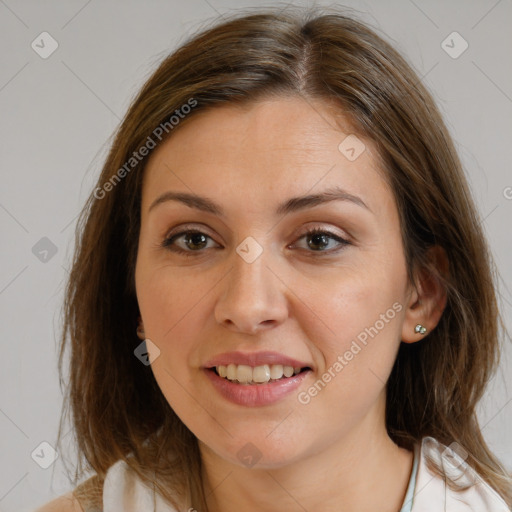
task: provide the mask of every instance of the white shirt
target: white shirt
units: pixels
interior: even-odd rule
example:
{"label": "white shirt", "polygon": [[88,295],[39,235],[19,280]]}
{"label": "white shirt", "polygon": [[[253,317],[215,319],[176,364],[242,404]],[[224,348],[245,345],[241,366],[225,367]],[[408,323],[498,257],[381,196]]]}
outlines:
{"label": "white shirt", "polygon": [[[459,512],[511,512],[504,500],[453,450],[431,437],[424,437],[420,445],[415,446],[415,463],[409,484],[408,491],[401,509],[402,512]],[[143,483],[124,461],[120,460],[109,469],[104,482],[103,495],[103,512],[178,512],[175,508],[167,504],[159,494],[155,493]],[[433,460],[443,469],[445,477],[439,477],[427,467],[427,457]],[[448,479],[462,486],[471,485],[468,489],[459,492],[451,489],[446,482]],[[187,512],[190,507],[186,506],[180,512]]]}

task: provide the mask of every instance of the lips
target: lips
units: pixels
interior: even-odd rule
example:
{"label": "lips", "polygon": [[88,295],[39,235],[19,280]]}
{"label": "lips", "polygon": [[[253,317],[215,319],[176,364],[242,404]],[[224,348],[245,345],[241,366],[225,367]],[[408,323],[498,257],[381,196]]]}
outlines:
{"label": "lips", "polygon": [[233,382],[221,377],[212,369],[205,368],[203,372],[215,390],[226,400],[237,405],[248,407],[256,407],[267,406],[276,403],[297,392],[302,383],[312,375],[311,370],[302,371],[299,373],[288,378],[284,378],[266,383],[258,384],[253,384]]}
{"label": "lips", "polygon": [[[286,356],[277,352],[265,351],[246,353],[235,351],[221,354],[207,361],[203,366],[204,373],[218,393],[230,402],[247,407],[264,406],[278,402],[297,390],[308,377],[313,374],[313,367],[311,363]],[[269,375],[263,375],[267,370],[271,372],[270,377],[274,376],[277,378],[268,380]],[[234,367],[238,368],[235,376],[233,373]],[[218,370],[225,376],[219,375]],[[235,378],[230,381],[228,377]]]}

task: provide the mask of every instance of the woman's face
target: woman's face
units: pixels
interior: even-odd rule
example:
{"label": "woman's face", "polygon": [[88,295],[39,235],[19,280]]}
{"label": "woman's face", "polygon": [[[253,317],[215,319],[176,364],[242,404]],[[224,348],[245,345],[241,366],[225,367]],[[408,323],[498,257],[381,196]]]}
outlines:
{"label": "woman's face", "polygon": [[[385,385],[394,362],[403,332],[413,332],[415,325],[408,323],[406,310],[415,299],[408,282],[397,209],[391,191],[377,168],[375,147],[367,140],[353,138],[348,124],[340,129],[326,103],[292,97],[255,102],[246,107],[222,106],[200,114],[179,129],[152,154],[144,175],[141,224],[136,271],[137,295],[151,359],[154,376],[171,407],[200,441],[201,450],[241,466],[277,467],[309,456],[343,441],[361,439],[376,431],[384,432]],[[173,192],[183,199],[157,200],[164,194]],[[287,367],[308,368],[289,378]],[[237,380],[264,381],[276,377],[267,383],[241,383]],[[312,227],[321,233],[305,234]]]}

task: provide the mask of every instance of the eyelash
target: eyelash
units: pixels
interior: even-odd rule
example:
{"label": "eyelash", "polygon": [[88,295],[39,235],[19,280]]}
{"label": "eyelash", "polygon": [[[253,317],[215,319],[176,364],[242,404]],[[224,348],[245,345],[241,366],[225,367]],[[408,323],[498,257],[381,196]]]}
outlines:
{"label": "eyelash", "polygon": [[[202,234],[211,239],[206,233],[196,229],[187,229],[171,236],[163,240],[161,244],[162,247],[168,250],[187,257],[200,256],[205,250],[199,250],[195,251],[185,250],[173,244],[176,239],[184,235],[191,234]],[[312,236],[318,234],[323,234],[336,241],[341,245],[337,248],[325,251],[323,250],[317,251],[306,251],[314,254],[325,255],[331,255],[344,249],[348,245],[352,243],[328,230],[317,227],[307,229],[298,239],[299,240],[308,236]]]}

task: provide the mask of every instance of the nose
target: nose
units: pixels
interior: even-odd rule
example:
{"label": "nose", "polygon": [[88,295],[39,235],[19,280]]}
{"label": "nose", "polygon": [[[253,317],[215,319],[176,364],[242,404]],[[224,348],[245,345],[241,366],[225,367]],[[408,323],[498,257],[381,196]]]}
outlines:
{"label": "nose", "polygon": [[268,266],[265,251],[254,261],[250,264],[237,254],[233,255],[234,265],[225,278],[221,282],[223,287],[220,292],[215,308],[215,317],[217,322],[232,331],[254,334],[264,330],[278,326],[288,317],[288,311],[286,293],[286,286],[275,271]]}

